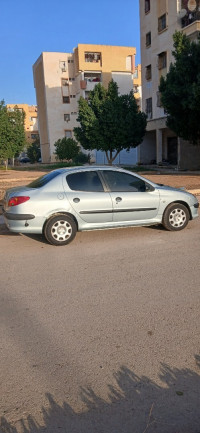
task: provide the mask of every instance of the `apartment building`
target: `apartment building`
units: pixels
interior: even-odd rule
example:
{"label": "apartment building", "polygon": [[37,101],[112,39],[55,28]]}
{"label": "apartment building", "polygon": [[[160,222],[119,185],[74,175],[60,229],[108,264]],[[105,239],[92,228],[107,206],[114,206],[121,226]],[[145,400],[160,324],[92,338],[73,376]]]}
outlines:
{"label": "apartment building", "polygon": [[25,124],[24,126],[25,130],[26,140],[28,143],[32,143],[34,141],[38,138],[39,138],[38,128],[37,107],[36,105],[20,104],[7,104],[7,109],[9,110],[13,110],[17,108],[18,110],[26,112],[25,113]]}
{"label": "apartment building", "polygon": [[155,162],[159,164],[167,161],[181,169],[195,169],[199,167],[199,153],[198,149],[187,142],[177,137],[175,133],[166,127],[166,116],[160,100],[160,94],[158,90],[161,75],[166,76],[169,69],[170,64],[173,60],[172,52],[173,48],[173,35],[176,30],[182,31],[189,37],[194,40],[200,37],[200,0],[140,0],[140,22],[141,44],[142,84],[142,108],[146,113],[148,118],[147,131],[144,141],[140,146],[139,161],[143,163],[148,163]]}
{"label": "apartment building", "polygon": [[[141,86],[140,69],[135,69],[135,59],[136,49],[132,47],[111,46],[103,45],[79,44],[71,53],[43,52],[33,66],[34,83],[36,91],[37,104],[38,108],[39,127],[41,147],[42,161],[46,163],[55,161],[54,148],[54,143],[59,139],[65,137],[74,137],[73,132],[74,127],[78,126],[77,118],[78,112],[78,101],[81,96],[87,99],[90,91],[94,89],[95,85],[100,82],[106,88],[111,79],[117,82],[120,94],[128,93],[134,89],[136,95],[139,99]],[[131,165],[137,162],[137,150],[134,149],[129,152],[123,152],[124,156],[120,155],[123,161],[129,160]],[[93,152],[92,158],[99,163],[105,163],[103,152]]]}

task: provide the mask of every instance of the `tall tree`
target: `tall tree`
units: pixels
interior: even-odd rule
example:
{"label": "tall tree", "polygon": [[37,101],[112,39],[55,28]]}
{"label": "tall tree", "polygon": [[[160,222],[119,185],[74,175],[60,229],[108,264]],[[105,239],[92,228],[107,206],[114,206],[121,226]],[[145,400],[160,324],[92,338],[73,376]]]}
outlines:
{"label": "tall tree", "polygon": [[0,103],[0,159],[6,161],[9,157],[10,151],[10,147],[8,144],[8,142],[10,134],[10,127],[8,119],[7,110],[7,109],[3,100]]}
{"label": "tall tree", "polygon": [[80,127],[74,128],[74,132],[77,139],[84,149],[90,150],[94,149],[104,151],[106,155],[109,165],[113,162],[122,149],[129,150],[138,146],[142,141],[146,127],[146,114],[139,111],[136,101],[132,92],[125,95],[118,95],[118,85],[113,80],[109,83],[107,91],[99,82],[90,93],[88,101],[81,97],[79,101],[79,114],[77,119],[80,123]]}
{"label": "tall tree", "polygon": [[0,158],[5,161],[18,155],[22,151],[26,144],[24,127],[25,113],[18,110],[16,105],[13,111],[9,111],[5,105],[4,101],[0,101]]}
{"label": "tall tree", "polygon": [[10,127],[10,134],[9,143],[11,150],[12,155],[10,156],[13,158],[19,155],[19,153],[23,150],[26,145],[25,131],[24,127],[25,117],[25,112],[20,110],[19,110],[16,105],[12,111],[7,111]]}
{"label": "tall tree", "polygon": [[184,35],[180,32],[175,32],[173,37],[174,41],[174,49],[173,54],[175,61],[170,67],[166,77],[161,77],[159,89],[161,93],[161,98],[162,104],[167,113],[167,126],[172,130],[180,137],[194,144],[200,143],[200,59],[200,41],[192,42]]}

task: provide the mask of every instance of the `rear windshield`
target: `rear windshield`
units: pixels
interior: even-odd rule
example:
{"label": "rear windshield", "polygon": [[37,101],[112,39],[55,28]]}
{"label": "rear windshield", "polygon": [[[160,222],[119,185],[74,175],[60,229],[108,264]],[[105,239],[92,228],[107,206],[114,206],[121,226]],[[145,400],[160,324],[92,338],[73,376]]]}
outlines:
{"label": "rear windshield", "polygon": [[45,185],[56,177],[60,174],[60,171],[53,171],[49,173],[48,173],[41,177],[35,180],[26,186],[28,186],[30,188],[40,188]]}

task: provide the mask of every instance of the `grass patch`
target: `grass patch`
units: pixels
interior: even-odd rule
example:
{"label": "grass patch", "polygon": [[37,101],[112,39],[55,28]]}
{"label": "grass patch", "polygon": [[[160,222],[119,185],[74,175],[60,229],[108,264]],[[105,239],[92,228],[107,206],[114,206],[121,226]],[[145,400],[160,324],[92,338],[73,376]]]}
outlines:
{"label": "grass patch", "polygon": [[[9,166],[8,168],[9,170],[26,171],[37,171],[52,170],[60,168],[71,167],[79,165],[81,165],[82,164],[62,163],[55,163],[53,164],[32,164],[31,166],[31,164],[19,166],[13,166],[15,167]],[[5,167],[1,166],[0,169],[5,170]]]}
{"label": "grass patch", "polygon": [[[31,164],[19,166],[8,166],[8,170],[27,171],[49,171],[54,170],[59,168],[63,168],[79,166],[84,165],[80,163],[67,163],[57,162],[59,163],[45,164]],[[130,171],[139,173],[140,172],[154,172],[155,170],[142,166],[136,165],[138,166],[122,166],[122,168]],[[5,166],[0,166],[0,170],[6,170]],[[95,168],[95,165],[92,166]]]}

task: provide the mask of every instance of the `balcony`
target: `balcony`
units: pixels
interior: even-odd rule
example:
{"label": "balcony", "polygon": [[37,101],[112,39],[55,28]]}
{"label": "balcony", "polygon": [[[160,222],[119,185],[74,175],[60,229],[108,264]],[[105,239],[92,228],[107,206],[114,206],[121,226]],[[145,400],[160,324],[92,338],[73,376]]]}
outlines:
{"label": "balcony", "polygon": [[200,9],[199,11],[198,9],[193,11],[185,10],[186,11],[185,15],[181,20],[181,27],[183,28],[188,26],[197,21],[200,21]]}
{"label": "balcony", "polygon": [[85,72],[84,75],[84,80],[81,80],[80,83],[80,88],[84,90],[90,91],[94,89],[95,85],[101,82],[101,73],[99,72]]}

